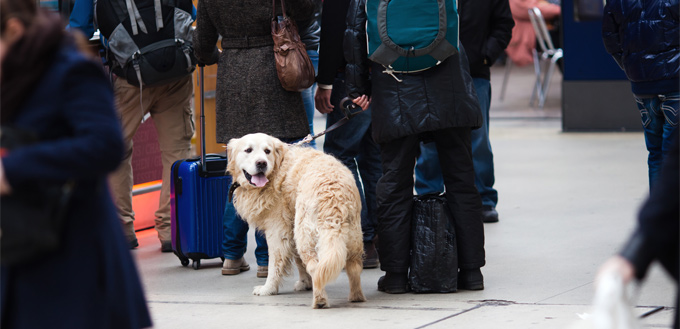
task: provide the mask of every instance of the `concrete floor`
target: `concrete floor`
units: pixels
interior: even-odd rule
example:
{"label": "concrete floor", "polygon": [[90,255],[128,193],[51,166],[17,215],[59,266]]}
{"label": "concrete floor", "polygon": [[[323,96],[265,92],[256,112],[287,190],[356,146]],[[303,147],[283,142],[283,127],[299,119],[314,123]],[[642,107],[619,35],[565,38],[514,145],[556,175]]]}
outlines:
{"label": "concrete floor", "polygon": [[[295,275],[286,279],[277,296],[260,297],[251,295],[253,286],[264,284],[264,280],[255,277],[254,242],[250,245],[245,257],[253,269],[236,276],[221,276],[219,259],[203,261],[199,270],[181,266],[175,255],[161,252],[154,230],[138,232],[140,247],[133,251],[142,277],[155,328],[325,328],[568,328],[581,322],[577,314],[589,312],[594,292],[593,281],[598,266],[618,250],[634,226],[636,214],[648,191],[646,153],[643,133],[562,133],[560,118],[560,74],[556,73],[544,110],[528,106],[533,80],[532,67],[513,68],[504,101],[498,99],[503,73],[503,67],[494,67],[492,74],[493,96],[491,114],[491,139],[495,157],[496,187],[499,192],[500,223],[485,224],[487,265],[482,269],[485,276],[485,291],[462,291],[450,294],[416,294],[390,295],[376,291],[376,282],[383,273],[380,269],[367,269],[362,274],[362,286],[368,301],[364,303],[348,303],[348,280],[344,273],[328,287],[331,309],[313,310],[311,292],[293,292]],[[671,328],[676,286],[658,266],[654,266],[641,287],[635,291],[635,312],[644,313],[659,305],[667,307],[641,321],[644,328]],[[318,113],[315,122],[318,132],[324,129],[324,117]]]}

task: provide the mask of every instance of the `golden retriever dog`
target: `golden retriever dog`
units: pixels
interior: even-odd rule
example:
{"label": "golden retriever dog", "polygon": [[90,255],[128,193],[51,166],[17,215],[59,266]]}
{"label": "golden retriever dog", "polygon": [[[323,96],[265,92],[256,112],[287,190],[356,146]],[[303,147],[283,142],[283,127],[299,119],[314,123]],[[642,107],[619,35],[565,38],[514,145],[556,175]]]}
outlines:
{"label": "golden retriever dog", "polygon": [[233,177],[234,185],[238,184],[234,192],[233,202],[237,212],[251,226],[264,231],[269,247],[269,268],[266,284],[254,288],[253,295],[277,295],[283,276],[290,274],[293,258],[298,267],[299,279],[294,286],[295,291],[313,290],[313,308],[329,308],[325,286],[337,278],[344,267],[348,276],[350,285],[349,302],[362,302],[366,300],[362,291],[360,277],[362,271],[363,243],[360,221],[361,202],[359,192],[352,174],[343,164],[333,157],[313,148],[289,145],[269,135],[257,133],[230,140],[227,146],[228,165],[227,170]]}

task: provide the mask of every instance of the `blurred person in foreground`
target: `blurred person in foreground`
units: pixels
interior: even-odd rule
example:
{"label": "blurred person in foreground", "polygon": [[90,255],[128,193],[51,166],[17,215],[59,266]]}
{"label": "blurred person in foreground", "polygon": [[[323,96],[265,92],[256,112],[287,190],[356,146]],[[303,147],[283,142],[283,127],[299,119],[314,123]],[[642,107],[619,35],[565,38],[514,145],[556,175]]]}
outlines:
{"label": "blurred person in foreground", "polygon": [[[34,258],[8,263],[3,259],[0,276],[0,328],[140,328],[152,326],[137,270],[121,228],[110,196],[106,177],[121,161],[123,149],[121,131],[114,109],[113,93],[100,64],[93,62],[77,50],[73,36],[64,33],[59,16],[37,9],[35,0],[0,0],[1,35],[0,42],[1,123],[4,131],[10,127],[36,136],[37,142],[3,151],[0,167],[0,196],[22,195],[18,192],[28,186],[74,182],[73,192],[64,212],[60,244]],[[34,217],[3,217],[2,221],[30,220]]]}
{"label": "blurred person in foreground", "polygon": [[[669,149],[659,174],[659,179],[652,188],[649,196],[639,212],[637,226],[618,255],[614,256],[602,265],[598,273],[598,280],[604,277],[607,272],[619,273],[625,283],[630,283],[633,279],[642,280],[645,276],[650,265],[654,260],[659,261],[662,266],[675,281],[677,286],[679,279],[680,259],[680,185],[679,134],[676,129],[669,138],[672,144]],[[680,323],[677,308],[680,303],[680,294],[676,292],[675,322],[673,328],[677,329]]]}

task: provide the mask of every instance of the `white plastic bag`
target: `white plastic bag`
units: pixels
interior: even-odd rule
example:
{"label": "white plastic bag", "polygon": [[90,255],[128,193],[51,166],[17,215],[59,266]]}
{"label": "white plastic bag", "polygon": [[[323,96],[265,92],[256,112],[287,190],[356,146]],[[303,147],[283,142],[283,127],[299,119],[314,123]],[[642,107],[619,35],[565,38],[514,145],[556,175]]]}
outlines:
{"label": "white plastic bag", "polygon": [[634,314],[631,299],[627,291],[628,285],[624,285],[621,275],[617,272],[613,271],[603,273],[599,278],[593,302],[591,313],[585,314],[579,314],[582,320],[575,323],[570,329],[640,329],[641,327],[638,317]]}

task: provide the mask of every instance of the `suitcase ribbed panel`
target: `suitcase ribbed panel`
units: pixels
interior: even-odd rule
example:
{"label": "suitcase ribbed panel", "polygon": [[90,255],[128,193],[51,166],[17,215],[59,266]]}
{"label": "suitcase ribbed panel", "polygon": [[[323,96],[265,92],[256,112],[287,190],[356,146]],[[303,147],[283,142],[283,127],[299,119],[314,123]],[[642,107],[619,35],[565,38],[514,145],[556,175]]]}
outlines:
{"label": "suitcase ribbed panel", "polygon": [[198,217],[199,221],[196,232],[197,250],[210,251],[216,252],[216,254],[208,254],[209,258],[221,256],[221,249],[223,233],[222,217],[223,217],[230,180],[223,177],[211,177],[213,178],[201,179],[202,196],[204,196],[200,202],[199,211],[203,213]]}

